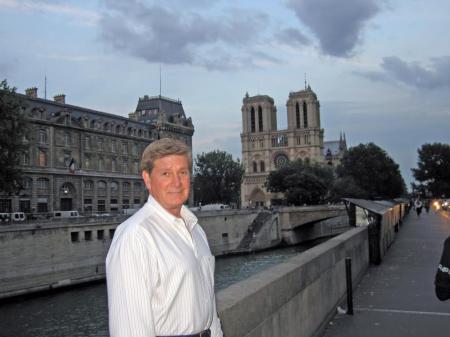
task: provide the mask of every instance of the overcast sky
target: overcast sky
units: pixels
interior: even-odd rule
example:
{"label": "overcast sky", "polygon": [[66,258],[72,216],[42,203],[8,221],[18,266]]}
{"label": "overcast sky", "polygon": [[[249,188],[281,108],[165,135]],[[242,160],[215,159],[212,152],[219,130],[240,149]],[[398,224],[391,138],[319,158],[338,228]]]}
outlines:
{"label": "overcast sky", "polygon": [[246,91],[249,95],[264,94],[273,97],[278,110],[278,129],[286,128],[286,104],[289,92],[304,89],[305,76],[321,103],[321,125],[325,132],[325,140],[338,140],[341,132],[345,133],[349,147],[372,141],[383,148],[400,166],[402,174],[408,185],[412,180],[410,169],[417,165],[417,150],[423,143],[438,142],[450,143],[450,41],[448,34],[450,19],[450,2],[446,0],[277,0],[168,0],[164,1],[112,0],[71,1],[47,0],[0,0],[0,77],[23,93],[26,88],[36,86],[40,97],[44,97],[44,78],[47,77],[47,98],[64,93],[67,103],[124,116],[135,110],[139,95],[159,95],[160,86],[159,73],[162,68],[162,95],[182,101],[186,114],[192,118],[195,126],[194,153],[219,149],[232,153],[234,158],[241,157],[241,104]]}

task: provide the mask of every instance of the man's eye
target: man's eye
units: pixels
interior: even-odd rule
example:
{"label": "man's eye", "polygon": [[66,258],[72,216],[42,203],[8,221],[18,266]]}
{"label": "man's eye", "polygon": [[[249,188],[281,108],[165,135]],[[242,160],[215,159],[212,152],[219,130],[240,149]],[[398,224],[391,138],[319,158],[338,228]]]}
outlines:
{"label": "man's eye", "polygon": [[168,172],[163,172],[162,175],[164,176],[168,176],[171,174]]}

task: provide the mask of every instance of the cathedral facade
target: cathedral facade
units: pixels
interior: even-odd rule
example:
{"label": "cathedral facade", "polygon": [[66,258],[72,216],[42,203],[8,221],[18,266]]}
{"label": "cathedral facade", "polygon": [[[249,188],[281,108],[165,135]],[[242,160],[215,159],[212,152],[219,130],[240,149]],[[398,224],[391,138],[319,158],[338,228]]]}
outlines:
{"label": "cathedral facade", "polygon": [[320,118],[320,104],[314,91],[308,86],[303,90],[290,93],[287,103],[287,130],[277,130],[277,110],[273,99],[266,95],[249,96],[247,93],[243,100],[242,110],[242,120],[243,130],[241,135],[242,151],[242,160],[245,170],[244,178],[241,188],[241,207],[268,207],[281,202],[283,195],[279,193],[271,193],[266,190],[265,185],[269,173],[279,168],[290,161],[294,161],[299,159],[313,163],[321,163],[335,166],[346,149],[345,138],[341,137],[340,141],[324,143],[324,131],[321,127]]}

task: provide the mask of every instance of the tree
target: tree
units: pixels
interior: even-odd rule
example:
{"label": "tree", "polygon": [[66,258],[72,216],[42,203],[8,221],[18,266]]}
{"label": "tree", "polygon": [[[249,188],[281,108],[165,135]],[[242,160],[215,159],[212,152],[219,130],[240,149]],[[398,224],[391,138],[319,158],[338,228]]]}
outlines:
{"label": "tree", "polygon": [[334,179],[333,169],[331,167],[315,164],[304,163],[300,160],[286,164],[277,170],[270,173],[267,180],[266,185],[267,190],[275,193],[280,192],[284,193],[287,203],[295,205],[312,204],[316,204],[324,202],[329,197],[329,191]]}
{"label": "tree", "polygon": [[197,155],[194,165],[194,199],[196,204],[200,203],[204,204],[215,203],[238,204],[240,197],[240,189],[244,172],[243,166],[238,159],[234,161],[231,154],[224,151],[216,150],[214,151]]}
{"label": "tree", "polygon": [[417,168],[413,168],[412,171],[414,178],[421,184],[415,187],[419,190],[427,190],[437,197],[450,196],[450,144],[434,143],[432,144],[425,144],[420,148],[418,150],[418,161]]}
{"label": "tree", "polygon": [[384,198],[396,198],[406,193],[406,186],[400,172],[399,167],[389,156],[385,151],[373,143],[361,144],[355,147],[351,147],[345,154],[337,170],[339,178],[336,182],[335,191],[341,187],[341,193],[347,193],[341,196],[365,198],[371,199],[379,197]]}
{"label": "tree", "polygon": [[17,192],[22,186],[22,173],[17,167],[20,163],[21,154],[27,149],[26,145],[24,145],[23,140],[28,131],[26,120],[25,102],[20,96],[15,93],[16,88],[10,88],[4,79],[0,84],[0,191],[11,193]]}

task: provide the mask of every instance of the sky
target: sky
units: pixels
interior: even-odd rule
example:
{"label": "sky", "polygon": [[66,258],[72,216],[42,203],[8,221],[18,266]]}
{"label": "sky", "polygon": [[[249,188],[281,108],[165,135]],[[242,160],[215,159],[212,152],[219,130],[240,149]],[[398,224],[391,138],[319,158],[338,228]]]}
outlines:
{"label": "sky", "polygon": [[135,110],[139,97],[158,94],[182,101],[186,115],[192,118],[195,128],[193,139],[194,155],[218,149],[231,153],[234,158],[241,158],[242,100],[245,95],[269,95],[274,99],[278,112],[278,129],[286,129],[286,103],[290,92],[305,89],[305,79],[319,98],[321,106],[321,126],[324,130],[325,140],[337,140],[344,132],[349,147],[372,142],[383,148],[398,165],[408,186],[413,180],[410,169],[417,166],[417,149],[426,143],[450,143],[450,41],[448,34],[450,23],[450,2],[446,0],[240,0],[129,0],[125,1],[115,0],[0,0],[0,80],[5,79],[22,94],[26,88],[37,87],[39,97],[45,98],[45,77],[47,99],[59,94],[66,94],[66,103],[124,116]]}

